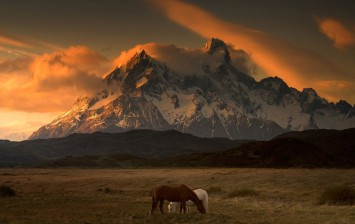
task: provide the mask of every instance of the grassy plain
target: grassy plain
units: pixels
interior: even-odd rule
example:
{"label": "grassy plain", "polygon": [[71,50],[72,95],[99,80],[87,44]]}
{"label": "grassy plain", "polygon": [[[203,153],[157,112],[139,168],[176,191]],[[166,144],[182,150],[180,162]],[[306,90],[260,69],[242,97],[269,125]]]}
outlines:
{"label": "grassy plain", "polygon": [[[355,223],[355,206],[340,206],[318,205],[318,199],[322,192],[328,187],[343,185],[355,186],[355,169],[235,169],[231,168],[183,169],[171,169],[164,168],[160,169],[0,169],[0,184],[10,185],[16,191],[17,197],[0,198],[0,224],[13,223],[76,223],[81,224],[96,223],[210,223],[265,224],[309,224],[348,224]],[[209,214],[201,215],[193,208],[190,214],[162,214],[158,213],[148,216],[151,204],[150,190],[155,186],[163,184],[170,185],[177,185],[183,183],[192,188],[201,188],[209,190]],[[236,196],[232,193],[245,190],[257,193]],[[167,202],[163,207],[167,212]]]}

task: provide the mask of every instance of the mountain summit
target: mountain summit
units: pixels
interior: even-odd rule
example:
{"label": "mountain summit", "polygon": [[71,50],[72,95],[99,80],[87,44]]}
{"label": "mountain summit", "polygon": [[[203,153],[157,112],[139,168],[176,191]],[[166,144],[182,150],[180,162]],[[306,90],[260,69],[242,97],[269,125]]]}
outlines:
{"label": "mountain summit", "polygon": [[223,51],[225,62],[229,63],[231,60],[227,46],[223,41],[215,38],[212,38],[212,39],[206,42],[204,49],[207,53],[211,55],[215,52],[219,50]]}
{"label": "mountain summit", "polygon": [[237,64],[233,63],[230,52],[230,47],[220,40],[212,38],[199,52],[208,61],[204,62],[197,60],[192,63],[200,65],[200,72],[180,73],[174,70],[167,64],[152,57],[144,50],[139,51],[123,65],[119,66],[104,78],[105,89],[94,96],[79,98],[70,110],[32,134],[31,139],[42,138],[63,137],[75,132],[84,133],[99,131],[110,132],[121,132],[133,129],[145,129],[164,130],[173,129],[203,137],[225,137],[233,139],[253,139],[266,140],[286,131],[324,128],[329,129],[342,129],[355,127],[355,107],[342,100],[335,104],[323,99],[312,89],[305,89],[301,92],[289,86],[281,79],[277,77],[269,77],[257,82],[248,74],[239,70]]}

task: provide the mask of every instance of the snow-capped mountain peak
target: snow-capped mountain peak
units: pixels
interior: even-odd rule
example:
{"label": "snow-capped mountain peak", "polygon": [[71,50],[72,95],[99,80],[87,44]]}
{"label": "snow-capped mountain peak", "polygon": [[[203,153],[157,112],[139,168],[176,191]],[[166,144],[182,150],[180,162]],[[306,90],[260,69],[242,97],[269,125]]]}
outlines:
{"label": "snow-capped mountain peak", "polygon": [[135,91],[141,87],[146,84],[151,77],[149,77],[156,73],[154,68],[157,63],[154,59],[147,54],[145,50],[140,51],[135,53],[131,59],[129,59],[125,65],[118,67],[105,77],[104,79],[112,93],[113,89],[119,91],[127,93]]}
{"label": "snow-capped mountain peak", "polygon": [[194,70],[180,73],[162,61],[150,56],[143,50],[138,51],[123,65],[117,67],[103,80],[107,88],[95,96],[84,97],[76,102],[72,108],[49,124],[44,126],[34,133],[31,138],[38,138],[61,137],[76,132],[92,132],[97,131],[120,132],[138,128],[143,129],[165,130],[172,129],[204,137],[225,137],[233,139],[269,139],[283,132],[291,130],[302,130],[312,128],[322,128],[341,129],[355,127],[355,108],[343,100],[335,104],[320,97],[312,88],[305,89],[301,92],[287,85],[280,77],[270,77],[257,82],[249,75],[239,71],[230,59],[228,47],[224,42],[218,39],[212,38],[205,46],[202,56],[198,58],[193,55],[189,58],[190,65],[201,68],[197,74]]}
{"label": "snow-capped mountain peak", "polygon": [[149,63],[150,65],[152,59],[151,58],[145,51],[144,49],[139,52],[135,53],[135,54],[127,63],[125,67],[126,71],[132,70],[136,68],[139,64],[139,66],[144,68],[145,66],[149,66]]}

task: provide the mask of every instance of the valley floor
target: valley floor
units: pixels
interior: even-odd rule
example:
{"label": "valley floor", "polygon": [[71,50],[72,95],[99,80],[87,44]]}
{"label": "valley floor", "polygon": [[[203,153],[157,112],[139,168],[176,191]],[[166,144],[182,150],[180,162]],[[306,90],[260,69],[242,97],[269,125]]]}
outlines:
{"label": "valley floor", "polygon": [[[161,169],[0,169],[0,185],[4,184],[9,186],[16,191],[17,196],[13,197],[0,198],[0,223],[102,223],[197,223],[282,224],[316,223],[329,224],[346,224],[355,223],[355,206],[340,206],[318,205],[318,198],[326,188],[345,184],[355,188],[355,169],[240,169],[236,168],[178,169],[171,169],[163,168]],[[151,199],[150,192],[153,187],[159,185],[177,185],[183,183],[193,189],[198,188],[206,189],[209,194],[209,213],[205,215],[198,214],[195,207],[190,214],[161,214],[157,212],[153,215],[147,216],[151,206]],[[236,196],[236,192],[241,189],[256,193]],[[167,213],[167,201],[163,207]]]}

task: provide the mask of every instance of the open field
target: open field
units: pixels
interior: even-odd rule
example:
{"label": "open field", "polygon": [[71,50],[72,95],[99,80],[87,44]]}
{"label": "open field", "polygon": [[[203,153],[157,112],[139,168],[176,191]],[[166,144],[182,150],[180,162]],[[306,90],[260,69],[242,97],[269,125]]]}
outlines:
{"label": "open field", "polygon": [[[325,188],[344,184],[355,187],[355,169],[235,169],[229,168],[187,169],[171,169],[163,168],[161,169],[0,169],[0,185],[5,184],[10,186],[16,191],[17,197],[0,198],[0,223],[131,223],[226,223],[265,224],[269,223],[284,224],[315,223],[330,224],[348,224],[355,223],[355,206],[340,206],[318,205],[317,200]],[[150,190],[158,184],[177,185],[183,183],[192,188],[201,188],[209,190],[209,214],[201,215],[193,208],[193,212],[189,214],[168,214],[162,215],[158,213],[148,216],[151,204]],[[246,189],[257,194],[233,197],[238,189]],[[164,207],[167,212],[167,202]]]}

